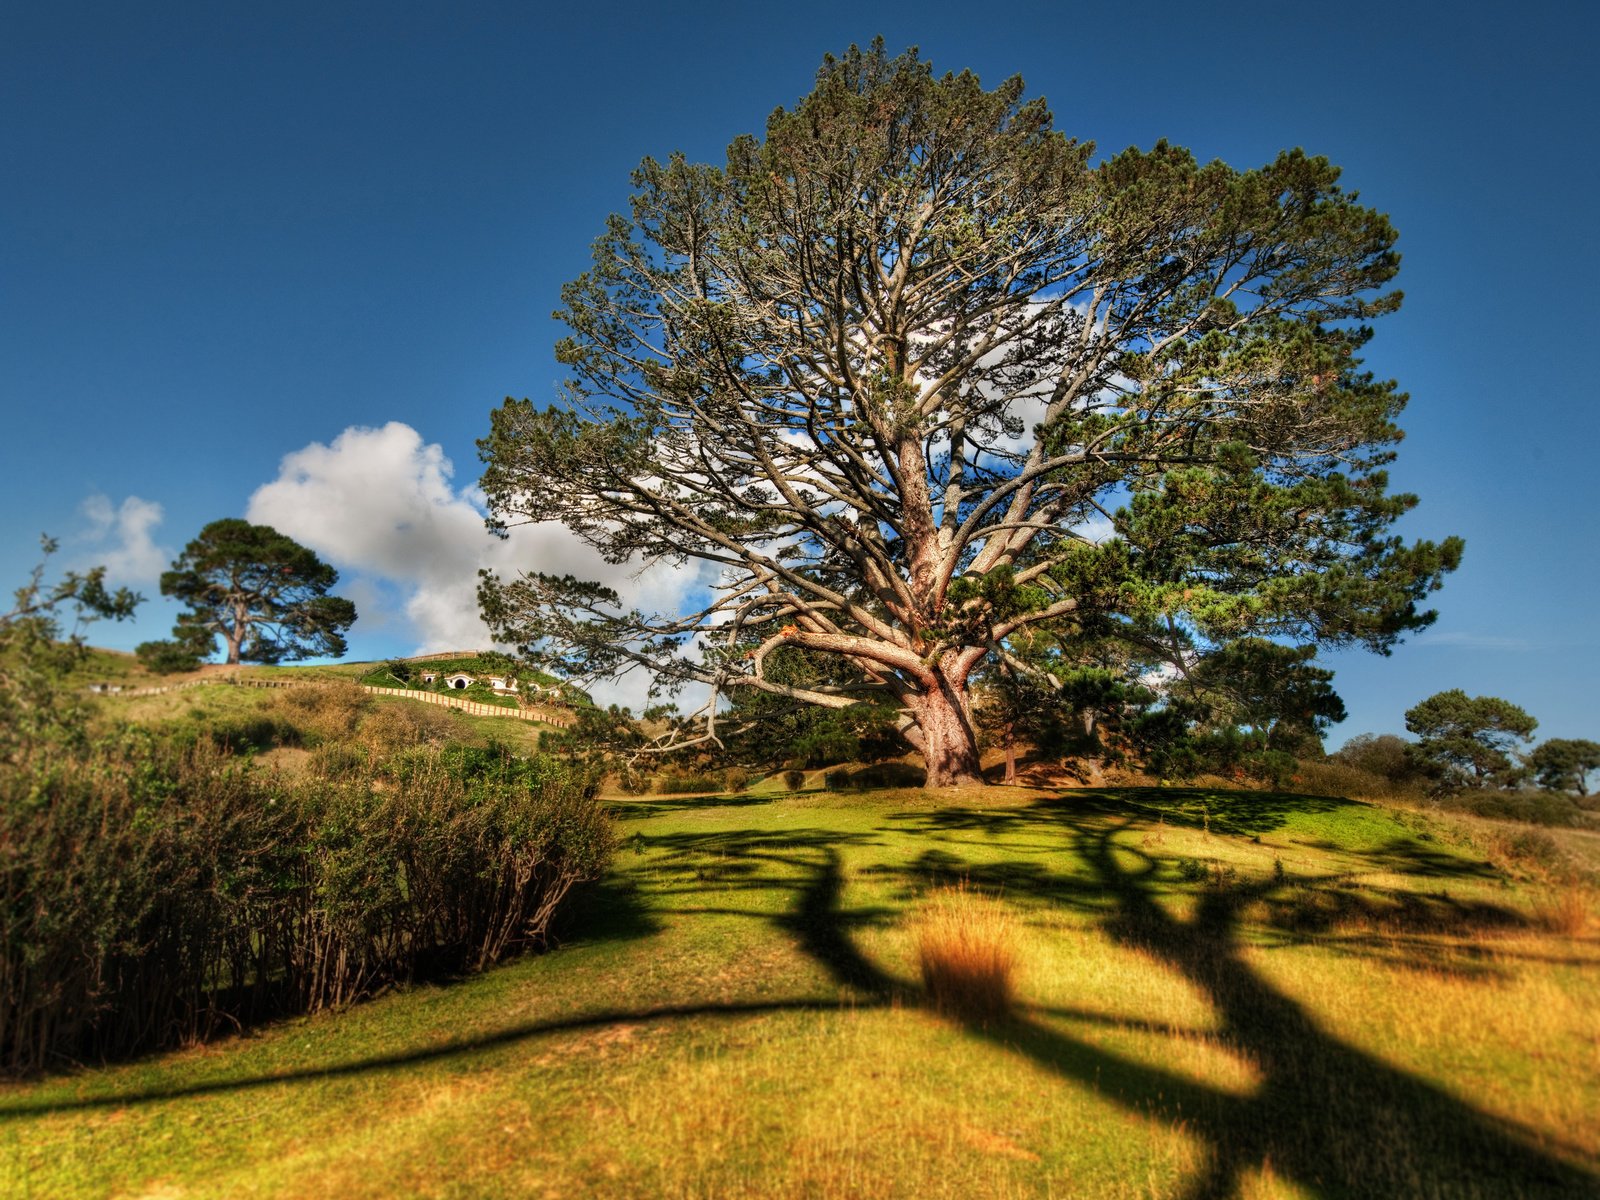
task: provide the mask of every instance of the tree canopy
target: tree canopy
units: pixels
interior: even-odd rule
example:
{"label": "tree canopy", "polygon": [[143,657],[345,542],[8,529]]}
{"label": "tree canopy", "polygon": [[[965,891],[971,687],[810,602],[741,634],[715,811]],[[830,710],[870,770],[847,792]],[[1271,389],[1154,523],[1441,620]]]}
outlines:
{"label": "tree canopy", "polygon": [[52,582],[47,582],[49,562],[60,546],[54,538],[43,537],[41,559],[13,595],[12,608],[0,613],[0,763],[12,760],[24,748],[46,737],[81,735],[84,723],[75,697],[62,686],[63,677],[80,662],[86,651],[84,632],[88,625],[99,619],[128,620],[143,598],[127,588],[107,589],[104,566],[82,572],[68,571]]}
{"label": "tree canopy", "polygon": [[177,619],[172,642],[143,644],[139,654],[150,663],[169,669],[210,655],[220,635],[226,648],[226,662],[270,664],[319,656],[340,657],[347,649],[343,634],[357,618],[353,602],[327,594],[339,579],[335,569],[321,561],[314,552],[268,526],[229,517],[207,524],[160,579],[160,592],[188,606]]}
{"label": "tree canopy", "polygon": [[[594,267],[563,290],[565,397],[548,408],[508,398],[481,445],[493,527],[558,519],[610,560],[709,564],[717,579],[692,613],[630,612],[611,588],[539,572],[485,578],[480,599],[495,635],[556,672],[593,679],[644,666],[667,692],[692,682],[709,687],[703,736],[715,737],[723,696],[746,690],[819,706],[889,705],[936,786],[979,776],[968,681],[985,661],[1034,670],[1012,647],[1031,631],[1128,641],[1186,671],[1211,648],[1247,636],[1286,642],[1365,645],[1380,652],[1433,618],[1419,604],[1460,559],[1460,540],[1406,544],[1390,528],[1416,499],[1386,490],[1404,394],[1361,368],[1371,322],[1398,307],[1394,227],[1339,186],[1337,167],[1296,149],[1255,170],[1205,163],[1166,142],[1097,159],[1093,145],[1055,131],[1049,110],[1014,78],[987,92],[972,73],[937,77],[913,50],[893,59],[878,45],[825,60],[811,94],[730,145],[723,166],[645,159],[627,213],[611,217],[594,248]],[[831,658],[837,670],[797,683],[770,669],[781,646]]]}
{"label": "tree canopy", "polygon": [[1515,767],[1509,751],[1530,738],[1538,722],[1518,706],[1502,698],[1486,696],[1469,697],[1460,689],[1449,689],[1429,697],[1404,713],[1407,730],[1419,736],[1418,754],[1443,772],[1447,781],[1482,787],[1498,780],[1508,781]]}
{"label": "tree canopy", "polygon": [[1583,797],[1589,794],[1591,776],[1600,771],[1600,743],[1587,739],[1556,739],[1547,740],[1534,749],[1528,756],[1528,763],[1540,785],[1551,790],[1574,791]]}

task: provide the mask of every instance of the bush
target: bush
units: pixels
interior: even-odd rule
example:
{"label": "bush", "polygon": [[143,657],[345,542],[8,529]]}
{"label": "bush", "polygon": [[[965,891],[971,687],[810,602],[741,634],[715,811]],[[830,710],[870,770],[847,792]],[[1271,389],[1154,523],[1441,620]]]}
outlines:
{"label": "bush", "polygon": [[722,790],[722,780],[716,776],[708,774],[685,774],[666,774],[658,778],[655,786],[658,793],[664,795],[675,795],[697,793],[714,793]]}
{"label": "bush", "polygon": [[442,746],[457,736],[458,728],[449,710],[411,701],[400,700],[376,704],[361,720],[356,736],[360,742],[382,757],[419,746]]}
{"label": "bush", "polygon": [[[618,786],[626,795],[641,795],[650,791],[656,780],[651,774],[623,766],[618,772]],[[543,737],[541,736],[541,748],[543,745]]]}
{"label": "bush", "polygon": [[205,722],[201,731],[217,748],[236,754],[269,750],[279,746],[296,745],[300,739],[298,730],[288,723],[267,713],[249,713],[229,716]]}
{"label": "bush", "polygon": [[274,713],[309,736],[310,741],[347,739],[354,733],[363,715],[371,705],[371,699],[359,684],[345,680],[286,689],[276,696],[273,707]]}
{"label": "bush", "polygon": [[872,789],[923,786],[926,778],[926,770],[915,765],[897,761],[891,761],[871,765],[857,770],[850,777],[852,785],[861,789]]}
{"label": "bush", "polygon": [[742,768],[735,767],[724,770],[722,783],[725,791],[736,794],[746,791],[750,785],[751,779],[750,773]]}
{"label": "bush", "polygon": [[1331,756],[1331,760],[1397,785],[1420,784],[1426,779],[1428,772],[1426,766],[1417,755],[1415,744],[1392,734],[1375,735],[1370,733],[1357,735],[1348,740],[1342,748]]}
{"label": "bush", "polygon": [[823,781],[825,787],[829,790],[845,790],[851,786],[851,774],[846,768],[836,768],[825,773]]}
{"label": "bush", "polygon": [[1398,781],[1351,764],[1337,755],[1323,761],[1302,762],[1295,773],[1293,785],[1295,791],[1307,794],[1374,799],[1395,799],[1421,801],[1427,798],[1424,781],[1419,778]]}
{"label": "bush", "polygon": [[482,968],[519,948],[541,944],[553,912],[575,883],[601,873],[614,835],[594,797],[593,781],[552,759],[414,751],[389,766],[365,769],[355,762],[296,784],[231,757],[203,738],[187,748],[131,733],[76,760],[36,754],[0,773],[0,777],[0,1070],[15,1073],[63,1063],[117,1057],[194,1040],[271,1015],[343,1005],[418,976]]}
{"label": "bush", "polygon": [[1206,864],[1195,858],[1183,857],[1176,862],[1176,869],[1180,879],[1187,882],[1198,882],[1206,878],[1209,870]]}
{"label": "bush", "polygon": [[145,667],[155,673],[165,675],[192,671],[198,668],[201,662],[201,654],[191,645],[176,641],[148,641],[139,644],[135,650],[136,656]]}
{"label": "bush", "polygon": [[806,772],[800,769],[793,768],[783,771],[783,780],[785,785],[789,790],[794,791],[801,789],[804,785],[806,778]]}
{"label": "bush", "polygon": [[1590,823],[1589,818],[1572,798],[1563,794],[1530,789],[1512,790],[1484,789],[1443,796],[1438,799],[1439,806],[1447,810],[1465,812],[1481,817],[1520,821],[1542,826],[1583,826]]}

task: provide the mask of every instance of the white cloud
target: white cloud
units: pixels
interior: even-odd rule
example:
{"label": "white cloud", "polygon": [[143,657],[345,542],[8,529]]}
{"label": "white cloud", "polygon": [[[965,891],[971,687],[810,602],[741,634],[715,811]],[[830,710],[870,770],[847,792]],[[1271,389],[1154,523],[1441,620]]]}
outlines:
{"label": "white cloud", "polygon": [[130,495],[117,506],[104,494],[94,493],[80,504],[80,511],[89,521],[90,527],[73,540],[86,546],[83,553],[74,557],[85,565],[104,565],[108,581],[118,585],[155,586],[174,556],[170,550],[157,544],[151,534],[164,518],[163,505]]}
{"label": "white cloud", "polygon": [[[503,541],[485,530],[482,493],[474,486],[455,487],[453,465],[438,444],[426,443],[411,426],[392,421],[381,428],[349,427],[329,444],[313,443],[284,457],[277,478],[255,490],[246,509],[248,521],[270,525],[316,551],[342,571],[359,573],[342,591],[356,600],[361,617],[356,631],[396,622],[414,631],[417,653],[487,647],[490,637],[479,616],[476,595],[479,568],[487,567],[509,575],[521,569],[570,574],[604,583],[618,591],[626,605],[650,611],[676,612],[707,581],[708,573],[693,566],[645,569],[608,564],[564,527],[553,523],[518,527]],[[617,684],[596,689],[596,700],[641,706],[649,680],[636,671]]]}

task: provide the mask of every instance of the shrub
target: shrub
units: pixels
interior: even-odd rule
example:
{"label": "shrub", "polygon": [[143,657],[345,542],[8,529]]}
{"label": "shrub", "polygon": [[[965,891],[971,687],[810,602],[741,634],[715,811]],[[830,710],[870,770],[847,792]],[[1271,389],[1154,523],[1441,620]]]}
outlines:
{"label": "shrub", "polygon": [[355,743],[339,741],[325,743],[312,750],[308,763],[308,769],[315,775],[325,779],[339,779],[354,773],[365,771],[370,760],[366,747]]}
{"label": "shrub", "polygon": [[1427,768],[1417,754],[1415,744],[1395,735],[1365,733],[1350,738],[1341,749],[1331,756],[1331,760],[1393,784],[1420,784],[1426,780]]}
{"label": "shrub", "polygon": [[1309,761],[1300,763],[1294,778],[1294,790],[1305,794],[1374,799],[1400,799],[1420,802],[1426,798],[1425,781],[1420,777],[1395,779],[1352,764],[1341,753],[1323,761]]}
{"label": "shrub", "polygon": [[422,745],[437,746],[445,744],[457,735],[457,727],[448,710],[425,704],[402,700],[377,704],[362,718],[356,735],[359,741],[378,754],[385,756]]}
{"label": "shrub", "polygon": [[298,730],[288,723],[267,713],[248,713],[229,716],[209,721],[203,725],[203,733],[217,748],[235,754],[269,750],[279,746],[297,744],[300,739]]}
{"label": "shrub", "polygon": [[309,736],[311,741],[346,739],[354,733],[363,714],[371,705],[370,697],[359,685],[346,679],[322,684],[287,689],[275,696],[274,713]]}
{"label": "shrub", "polygon": [[[624,766],[619,770],[617,778],[620,790],[629,795],[641,795],[650,791],[656,780],[651,774]],[[544,740],[541,735],[541,748]]]}
{"label": "shrub", "polygon": [[782,776],[785,786],[793,792],[803,787],[806,779],[806,771],[796,768],[792,768],[784,771]]}
{"label": "shrub", "polygon": [[829,790],[843,790],[851,787],[851,775],[847,768],[836,768],[825,773],[823,781],[825,787]]}
{"label": "shrub", "polygon": [[1589,823],[1586,813],[1566,794],[1531,789],[1511,790],[1484,789],[1439,797],[1439,806],[1449,810],[1467,812],[1480,817],[1521,821],[1542,826],[1582,826]]}
{"label": "shrub", "polygon": [[868,789],[923,786],[926,776],[925,770],[912,764],[896,761],[889,761],[860,768],[850,776],[851,783],[857,788]]}
{"label": "shrub", "polygon": [[722,790],[722,780],[711,774],[692,774],[684,773],[663,775],[656,780],[656,791],[663,795],[673,795],[697,793],[713,793]]}
{"label": "shrub", "polygon": [[735,767],[724,771],[722,780],[724,790],[730,793],[741,793],[747,790],[750,785],[751,779],[749,772],[741,768]]}
{"label": "shrub", "polygon": [[194,1040],[268,1016],[345,1004],[422,975],[481,968],[520,948],[542,944],[552,913],[576,882],[598,876],[612,848],[612,831],[594,797],[593,781],[552,759],[472,758],[418,750],[387,766],[367,770],[354,762],[296,784],[230,756],[204,738],[187,747],[130,733],[75,760],[39,754],[0,773],[0,777],[0,1071],[27,1072],[57,1061],[104,1059]]}
{"label": "shrub", "polygon": [[957,887],[940,889],[931,896],[920,918],[917,931],[917,955],[923,983],[936,1007],[942,1012],[983,1025],[1005,1018],[1013,1004],[1013,978],[1016,962],[1014,929],[1008,913],[998,904],[970,890],[964,880]]}
{"label": "shrub", "polygon": [[135,650],[135,654],[143,665],[154,673],[165,675],[193,671],[201,664],[202,654],[193,645],[176,641],[148,641],[139,644]]}

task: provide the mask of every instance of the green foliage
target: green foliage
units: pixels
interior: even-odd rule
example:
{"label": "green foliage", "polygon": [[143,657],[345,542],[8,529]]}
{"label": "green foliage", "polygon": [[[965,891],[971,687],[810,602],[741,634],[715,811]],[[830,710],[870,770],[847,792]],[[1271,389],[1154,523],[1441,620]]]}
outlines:
{"label": "green foliage", "polygon": [[1198,882],[1204,879],[1209,871],[1207,865],[1198,859],[1190,857],[1184,857],[1179,859],[1176,865],[1176,870],[1179,878],[1186,882]]}
{"label": "green foliage", "polygon": [[1498,697],[1469,697],[1458,688],[1433,695],[1405,712],[1406,728],[1419,737],[1417,754],[1438,769],[1447,784],[1484,787],[1496,781],[1507,781],[1515,773],[1510,751],[1519,743],[1529,740],[1538,722],[1518,706]]}
{"label": "green foliage", "polygon": [[[767,769],[788,765],[814,769],[842,762],[874,761],[903,752],[892,708],[864,702],[842,709],[811,706],[788,697],[755,690],[743,689],[731,693],[731,705],[722,722],[722,754],[731,761]],[[767,678],[784,685],[806,688],[848,688],[860,685],[863,676],[835,657],[781,645],[770,652],[765,669]]]}
{"label": "green foliage", "polygon": [[[1064,135],[1016,77],[987,92],[971,73],[937,76],[913,51],[891,58],[880,43],[825,60],[812,92],[730,145],[721,164],[643,160],[630,202],[593,243],[593,267],[562,290],[560,359],[571,373],[559,405],[510,399],[492,414],[483,485],[496,526],[558,519],[612,562],[702,560],[719,572],[713,600],[696,613],[632,612],[603,584],[539,572],[483,578],[479,598],[495,638],[562,677],[604,677],[647,664],[668,693],[696,681],[716,694],[701,716],[729,735],[721,700],[755,728],[791,705],[876,708],[930,763],[930,784],[974,778],[978,761],[965,698],[984,661],[1036,673],[1026,645],[1031,630],[1067,642],[1113,641],[1176,664],[1223,646],[1295,708],[1266,719],[1260,687],[1233,699],[1265,751],[1285,752],[1295,728],[1307,738],[1337,710],[1309,664],[1278,644],[1361,645],[1382,653],[1435,618],[1424,604],[1462,557],[1460,539],[1407,544],[1391,532],[1417,498],[1388,491],[1404,393],[1362,367],[1372,321],[1398,308],[1396,230],[1341,185],[1337,166],[1297,150],[1240,170],[1162,142],[1100,160],[1091,145]],[[842,752],[849,736],[841,717],[776,739],[810,763]],[[1087,539],[1085,522],[1109,516],[1111,536]]]}
{"label": "green foliage", "polygon": [[615,765],[631,777],[637,772],[627,760],[645,743],[645,737],[627,710],[615,704],[604,709],[591,705],[575,707],[576,723],[564,729],[546,731],[541,736],[541,749],[554,753],[558,753],[596,765]]}
{"label": "green foliage", "polygon": [[1544,826],[1573,827],[1593,827],[1596,822],[1570,797],[1559,793],[1525,788],[1505,789],[1476,788],[1437,798],[1436,803],[1446,810],[1467,812],[1477,816],[1499,820],[1518,821]]}
{"label": "green foliage", "polygon": [[1345,717],[1344,705],[1331,686],[1333,671],[1314,666],[1315,646],[1291,647],[1256,638],[1243,638],[1227,643],[1201,659],[1188,676],[1186,690],[1192,702],[1204,703],[1211,726],[1237,728],[1262,750],[1290,754],[1319,754],[1321,733]]}
{"label": "green foliage", "polygon": [[1552,790],[1572,791],[1585,798],[1589,795],[1591,778],[1600,768],[1600,743],[1586,739],[1549,739],[1534,749],[1528,756],[1528,763],[1541,787]]}
{"label": "green foliage", "polygon": [[1394,785],[1414,784],[1423,781],[1429,773],[1428,765],[1418,754],[1415,745],[1395,735],[1365,733],[1349,738],[1342,748],[1330,757],[1335,761],[1368,773]]}
{"label": "green foliage", "polygon": [[0,994],[0,1070],[12,1072],[128,1054],[200,1038],[266,1016],[342,1005],[425,974],[480,969],[523,947],[541,944],[554,910],[575,883],[599,876],[614,841],[587,775],[546,757],[522,761],[492,750],[414,751],[391,763],[370,766],[364,753],[317,761],[324,770],[298,783],[255,769],[201,741],[187,749],[132,732],[74,759],[35,754],[0,774]]}
{"label": "green foliage", "polygon": [[702,773],[669,773],[659,776],[655,781],[655,790],[660,795],[675,795],[719,792],[723,790],[723,779],[717,775]]}
{"label": "green foliage", "polygon": [[213,632],[196,624],[180,624],[174,628],[174,638],[170,640],[144,642],[136,647],[136,655],[149,670],[159,674],[170,674],[193,671],[211,654],[214,644]]}
{"label": "green foliage", "polygon": [[15,758],[28,747],[47,741],[69,748],[80,740],[86,719],[81,703],[65,684],[66,675],[86,659],[85,629],[98,619],[122,620],[131,616],[142,598],[124,587],[113,592],[106,588],[102,566],[82,573],[68,571],[52,584],[45,581],[49,560],[59,547],[55,539],[41,538],[42,559],[15,593],[11,610],[0,614],[0,765]]}
{"label": "green foliage", "polygon": [[343,634],[356,619],[354,603],[328,594],[339,574],[313,552],[270,527],[229,518],[207,524],[160,579],[161,593],[187,606],[174,627],[174,642],[203,656],[210,653],[216,635],[224,639],[229,664],[248,662],[272,664],[316,656],[341,657],[347,649]]}
{"label": "green foliage", "polygon": [[925,781],[925,772],[922,768],[904,762],[890,761],[866,765],[848,773],[851,786],[861,790],[920,787]]}

